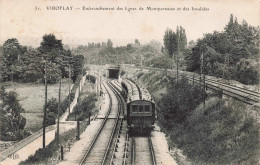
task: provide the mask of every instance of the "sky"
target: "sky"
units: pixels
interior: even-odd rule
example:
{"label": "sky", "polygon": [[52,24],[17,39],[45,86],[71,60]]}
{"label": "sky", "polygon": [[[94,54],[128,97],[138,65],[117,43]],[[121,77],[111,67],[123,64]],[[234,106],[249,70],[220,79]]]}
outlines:
{"label": "sky", "polygon": [[[206,33],[211,33],[215,30],[222,31],[229,20],[230,14],[233,14],[241,23],[244,18],[250,26],[260,26],[260,0],[164,0],[109,0],[17,0],[0,0],[0,45],[10,38],[17,38],[20,44],[35,47],[39,47],[43,35],[53,33],[58,39],[62,39],[63,44],[74,46],[81,45],[85,45],[89,42],[96,42],[107,41],[108,38],[112,39],[115,46],[125,45],[128,43],[133,43],[136,38],[142,43],[146,43],[152,40],[156,40],[163,43],[163,36],[166,29],[169,28],[175,31],[177,26],[181,26],[185,29],[188,41],[200,38]],[[95,11],[83,10],[83,7],[114,7],[114,11]],[[147,7],[175,8],[175,10],[167,11],[148,11]],[[47,7],[53,7],[58,8],[66,8],[71,6],[73,10],[47,10]],[[208,11],[195,11],[191,8],[204,8]],[[124,8],[136,8],[136,10],[128,11]],[[117,10],[117,7],[123,8],[123,10]],[[182,8],[189,8],[188,12]],[[141,6],[144,10],[139,10]]]}

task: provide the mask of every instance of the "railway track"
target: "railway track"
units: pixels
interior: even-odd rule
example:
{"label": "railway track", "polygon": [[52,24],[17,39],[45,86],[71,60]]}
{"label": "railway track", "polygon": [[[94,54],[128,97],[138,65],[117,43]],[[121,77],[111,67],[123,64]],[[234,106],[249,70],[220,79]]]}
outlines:
{"label": "railway track", "polygon": [[150,137],[132,137],[132,141],[131,164],[134,165],[148,165],[146,164],[152,165],[157,165],[155,155],[152,142]]}
{"label": "railway track", "polygon": [[[219,81],[214,78],[210,78],[210,76],[206,76],[205,82],[208,88],[218,91],[222,91],[222,94],[236,99],[241,101],[242,102],[252,105],[258,105],[260,102],[260,93],[256,91],[251,90],[244,88],[236,86],[222,82]],[[195,81],[193,82],[201,85],[203,84],[202,80],[203,80],[198,74],[190,72],[179,71],[179,76],[184,77],[185,77],[190,81]],[[157,68],[146,68],[134,67],[137,68],[151,70],[158,71],[162,71],[165,69]],[[171,73],[176,75],[177,72],[178,71],[169,69],[168,71]]]}
{"label": "railway track", "polygon": [[[127,164],[131,164],[134,165],[134,164],[138,165],[147,164],[152,165],[156,165],[156,159],[152,142],[150,136],[140,137],[129,137],[128,134],[126,134],[123,157],[123,161],[122,163],[123,165]],[[126,79],[128,82],[134,95],[139,95],[139,99],[142,99],[141,94],[142,96],[142,92],[140,88],[137,83],[130,79]],[[131,153],[129,154],[128,152],[130,149]],[[130,156],[130,160],[128,159]]]}
{"label": "railway track", "polygon": [[[121,112],[121,107],[118,100],[119,100],[118,96],[115,90],[110,83],[107,82],[106,85],[104,84],[105,87],[108,92],[110,100],[109,109],[97,133],[94,138],[89,147],[83,156],[79,163],[80,165],[85,164],[91,164],[95,165],[100,164],[104,165],[107,160],[108,155],[112,144],[113,138],[116,132],[117,126],[119,122],[120,110]],[[109,118],[110,114],[114,114],[117,116],[114,118]]]}
{"label": "railway track", "polygon": [[[129,137],[127,133],[128,129],[127,128],[127,122],[123,120],[123,118],[120,119],[120,124],[118,128],[117,132],[115,136],[113,150],[111,156],[112,154],[112,156],[109,163],[111,165],[117,164],[121,164],[125,165],[129,163],[128,162],[130,163],[128,153],[130,151],[129,146]],[[121,108],[124,109],[126,108],[124,104],[124,99],[121,94],[120,96],[121,89],[120,91],[121,86],[120,88],[115,80],[111,84],[117,92],[118,97],[120,97],[120,100],[119,98]]]}
{"label": "railway track", "polygon": [[[216,91],[222,91],[223,95],[229,96],[248,104],[252,105],[256,104],[260,102],[260,94],[256,93],[258,92],[251,91],[246,89],[233,86],[218,82],[218,81],[208,78],[206,78],[205,81],[207,88],[212,89]],[[180,75],[180,76],[185,77],[190,81],[193,81],[198,84],[203,85],[203,84],[202,77],[201,79],[198,75],[195,77],[189,75],[181,74]]]}

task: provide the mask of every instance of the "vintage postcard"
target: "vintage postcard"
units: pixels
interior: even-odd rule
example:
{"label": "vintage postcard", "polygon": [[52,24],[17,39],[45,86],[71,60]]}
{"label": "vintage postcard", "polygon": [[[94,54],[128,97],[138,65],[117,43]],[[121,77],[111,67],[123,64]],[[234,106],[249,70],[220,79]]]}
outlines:
{"label": "vintage postcard", "polygon": [[108,164],[112,165],[127,164],[146,165],[241,164],[260,165],[260,119],[259,52],[260,32],[260,0],[254,0],[85,0],[0,0],[0,154],[0,165],[55,164],[67,165],[74,164]]}

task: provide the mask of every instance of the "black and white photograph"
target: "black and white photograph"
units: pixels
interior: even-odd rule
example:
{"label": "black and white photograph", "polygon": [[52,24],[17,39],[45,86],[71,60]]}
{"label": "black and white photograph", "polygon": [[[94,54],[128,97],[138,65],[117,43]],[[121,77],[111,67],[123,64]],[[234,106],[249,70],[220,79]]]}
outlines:
{"label": "black and white photograph", "polygon": [[0,165],[7,165],[167,165],[260,165],[260,87],[259,83],[260,65],[260,0],[85,0],[0,0]]}

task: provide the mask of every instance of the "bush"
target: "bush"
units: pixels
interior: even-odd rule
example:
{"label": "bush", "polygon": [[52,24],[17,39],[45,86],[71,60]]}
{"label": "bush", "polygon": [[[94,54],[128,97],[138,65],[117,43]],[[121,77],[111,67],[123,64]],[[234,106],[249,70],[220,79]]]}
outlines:
{"label": "bush", "polygon": [[46,126],[49,126],[55,124],[55,120],[57,116],[58,115],[52,112],[47,112],[46,119]]}
{"label": "bush", "polygon": [[[58,102],[56,98],[51,98],[47,103],[47,109],[46,122],[46,126],[52,125],[55,124],[56,121],[54,120],[57,118],[58,110]],[[75,97],[76,89],[78,88],[81,77],[82,76],[79,76],[76,81],[72,89],[70,94],[67,96],[61,104],[60,107],[60,117],[65,112],[69,105],[74,99]],[[69,99],[70,97],[70,101]]]}
{"label": "bush", "polygon": [[[34,155],[29,156],[26,160],[21,162],[20,165],[37,164],[57,164],[61,161],[59,160],[60,152],[60,146],[66,147],[67,144],[68,146],[68,142],[69,140],[75,141],[75,138],[77,134],[77,128],[74,128],[64,133],[59,136],[59,146],[57,143],[57,139],[55,138],[46,148],[42,148],[38,149]],[[86,122],[82,122],[81,124],[80,122],[80,134],[84,132],[88,124]]]}
{"label": "bush", "polygon": [[52,112],[57,114],[58,108],[58,100],[56,98],[52,97],[49,101],[48,99],[47,106],[48,107],[46,107],[48,112]]}
{"label": "bush", "polygon": [[95,103],[97,100],[97,98],[95,94],[91,94],[87,97],[86,97],[81,101],[74,107],[74,111],[70,114],[69,118],[75,119],[75,114],[76,116],[76,120],[78,120],[82,121],[86,119],[88,116],[89,118],[89,112],[95,107]]}
{"label": "bush", "polygon": [[0,125],[1,127],[0,134],[1,132],[0,139],[4,141],[9,141],[20,140],[28,135],[29,134],[23,131],[23,130],[26,124],[26,118],[25,118],[20,114],[25,111],[24,110],[19,103],[18,96],[18,95],[15,91],[5,92],[5,88],[1,86],[1,102],[2,100],[0,111],[1,116],[0,117]]}
{"label": "bush", "polygon": [[207,103],[204,109],[203,104],[199,105],[191,114],[187,119],[186,125],[176,127],[171,134],[171,138],[178,147],[183,150],[183,153],[189,158],[200,164],[204,163],[211,164],[238,164],[247,162],[246,164],[256,163],[257,160],[248,160],[253,157],[256,156],[259,145],[258,139],[259,133],[257,123],[250,113],[246,113],[243,105],[240,103],[235,103],[235,104],[226,106],[225,102],[218,98],[211,98],[205,102]]}
{"label": "bush", "polygon": [[[254,113],[258,113],[258,108],[250,109],[252,106],[247,106],[243,103],[229,99],[230,100],[223,100],[218,97],[220,92],[217,91],[207,96],[207,100],[204,108],[201,88],[198,86],[191,86],[186,79],[181,79],[177,84],[176,80],[167,76],[161,76],[157,74],[150,78],[146,75],[141,78],[147,82],[147,84],[149,91],[153,95],[160,99],[155,99],[158,106],[157,117],[163,131],[164,131],[169,135],[169,139],[168,143],[172,146],[182,150],[184,155],[195,164],[258,164],[259,154],[259,127]],[[167,83],[167,93],[160,98],[158,96],[163,88],[162,86],[166,86]]]}
{"label": "bush", "polygon": [[236,73],[234,79],[235,79],[245,84],[254,85],[259,83],[259,76],[258,69],[257,65],[254,65],[255,62],[252,60],[243,58],[236,64],[235,71]]}
{"label": "bush", "polygon": [[160,115],[162,115],[162,120],[160,121],[166,129],[170,129],[176,124],[183,124],[186,120],[186,119],[189,115],[195,108],[195,107],[201,103],[203,99],[202,94],[202,92],[199,86],[193,86],[189,84],[188,85],[188,80],[184,79],[180,79],[178,83],[172,79],[170,83],[169,82],[168,93],[164,95],[163,96],[163,97],[159,103],[160,111]]}
{"label": "bush", "polygon": [[45,147],[47,148],[41,148],[36,151],[35,155],[33,155],[29,156],[27,160],[26,159],[27,163],[22,162],[19,164],[23,165],[24,163],[24,165],[28,163],[34,163],[47,158],[52,156],[53,154],[51,153],[53,153],[51,148]]}
{"label": "bush", "polygon": [[87,75],[86,78],[86,80],[88,80],[93,83],[95,84],[96,78],[95,77],[91,75]]}

